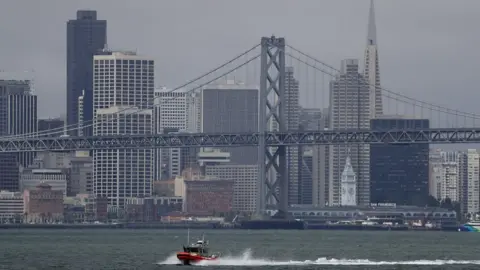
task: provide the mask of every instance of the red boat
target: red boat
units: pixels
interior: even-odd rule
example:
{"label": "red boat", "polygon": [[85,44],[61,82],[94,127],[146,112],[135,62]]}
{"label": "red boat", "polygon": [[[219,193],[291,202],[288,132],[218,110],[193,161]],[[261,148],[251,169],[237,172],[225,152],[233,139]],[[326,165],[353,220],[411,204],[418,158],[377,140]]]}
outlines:
{"label": "red boat", "polygon": [[219,258],[219,254],[214,254],[210,255],[208,251],[208,242],[203,240],[199,240],[195,243],[194,243],[187,247],[183,246],[183,252],[177,252],[177,258],[181,261],[183,265],[189,265],[198,263],[202,261],[209,260],[215,260]]}

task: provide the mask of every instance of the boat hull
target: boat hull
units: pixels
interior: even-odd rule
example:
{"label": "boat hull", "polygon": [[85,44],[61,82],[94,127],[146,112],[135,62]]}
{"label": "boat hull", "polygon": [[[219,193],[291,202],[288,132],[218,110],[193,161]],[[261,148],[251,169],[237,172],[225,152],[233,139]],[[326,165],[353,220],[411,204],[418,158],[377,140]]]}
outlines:
{"label": "boat hull", "polygon": [[466,223],[468,224],[461,225],[459,229],[459,231],[470,232],[480,232],[480,225],[474,225],[470,224]]}
{"label": "boat hull", "polygon": [[216,257],[206,257],[196,254],[194,254],[186,252],[178,252],[177,255],[177,259],[183,263],[181,264],[188,265],[195,264],[200,262],[203,261],[210,261],[215,260],[218,258]]}

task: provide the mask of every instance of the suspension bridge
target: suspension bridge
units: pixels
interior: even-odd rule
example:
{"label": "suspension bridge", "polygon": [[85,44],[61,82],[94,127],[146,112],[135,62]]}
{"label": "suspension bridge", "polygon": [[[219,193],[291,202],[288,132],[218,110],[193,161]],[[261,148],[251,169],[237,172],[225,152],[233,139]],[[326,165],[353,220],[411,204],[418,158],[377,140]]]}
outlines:
{"label": "suspension bridge", "polygon": [[[419,100],[382,88],[382,98],[388,102],[393,101],[394,113],[401,115],[408,114],[414,116],[437,121],[437,126],[444,122],[450,127],[390,130],[352,129],[336,130],[288,130],[286,122],[287,113],[285,89],[286,63],[287,59],[307,69],[305,78],[300,85],[314,90],[307,93],[307,103],[312,101],[314,107],[328,108],[328,91],[328,81],[325,77],[332,79],[338,74],[339,70],[285,43],[285,38],[262,37],[262,42],[216,68],[172,90],[172,92],[191,86],[189,92],[193,92],[233,73],[237,76],[240,69],[246,67],[245,80],[258,82],[260,93],[258,132],[219,133],[136,134],[82,137],[74,136],[51,136],[65,131],[69,132],[91,127],[99,123],[98,118],[85,122],[81,125],[27,134],[0,137],[0,152],[62,151],[116,149],[137,149],[197,147],[227,147],[258,146],[259,160],[265,160],[264,166],[260,164],[259,173],[257,211],[262,212],[269,197],[275,197],[279,211],[286,211],[288,191],[286,153],[287,147],[309,145],[370,144],[480,143],[480,128],[474,126],[480,115],[451,109]],[[276,170],[277,179],[268,179],[267,175],[270,170]],[[252,68],[248,66],[260,58],[260,68]],[[271,121],[277,122],[277,128],[272,130]],[[278,187],[280,191],[279,197],[274,192]],[[314,74],[313,79],[308,77],[311,70]],[[316,74],[321,74],[319,83]],[[119,118],[129,114],[118,114]],[[113,119],[101,121],[113,121]]]}

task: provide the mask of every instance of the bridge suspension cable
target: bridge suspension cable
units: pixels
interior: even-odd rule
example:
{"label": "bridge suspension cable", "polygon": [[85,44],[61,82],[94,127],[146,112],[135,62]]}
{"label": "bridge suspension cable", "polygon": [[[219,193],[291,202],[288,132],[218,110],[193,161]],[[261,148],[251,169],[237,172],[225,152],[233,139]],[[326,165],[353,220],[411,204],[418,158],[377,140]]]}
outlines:
{"label": "bridge suspension cable", "polygon": [[[86,128],[95,125],[94,120],[95,122],[95,115],[94,118],[85,122],[83,126],[78,126],[78,124],[74,124],[57,128],[55,128],[39,132],[28,133],[2,137],[0,137],[0,140],[4,139],[7,140],[16,138],[35,137],[39,137],[59,134],[61,132],[66,132],[73,131]],[[172,93],[198,81],[227,66],[237,60],[247,55],[251,52],[258,48],[261,44],[256,44],[256,45],[247,50],[231,59],[219,66],[195,78],[190,80],[183,84],[174,88],[174,89],[168,91],[165,93]],[[244,66],[258,58],[261,55],[257,54],[257,55],[244,62],[241,64],[218,76],[213,79],[199,85],[187,91],[186,93],[191,93],[196,90],[214,81],[219,79]],[[124,116],[137,113],[141,109],[135,108],[138,106],[131,106],[122,109],[118,112],[116,117],[111,117],[113,118],[103,121],[101,123],[117,120],[115,119],[121,115],[120,113],[126,111],[133,109],[137,109],[137,110],[128,114],[122,114]],[[174,97],[165,100],[162,104],[176,99],[179,97]],[[155,104],[152,108],[156,106],[161,104]],[[152,100],[154,100],[159,97],[154,97]],[[150,100],[146,102],[148,104]]]}
{"label": "bridge suspension cable", "polygon": [[[480,119],[480,115],[468,112],[465,112],[448,108],[447,107],[427,102],[413,98],[407,96],[382,87],[380,87],[367,83],[368,86],[373,86],[378,88],[382,91],[388,94],[386,97],[422,108],[432,110],[438,112],[444,113],[450,115],[463,117],[471,119]],[[304,60],[287,52],[285,54],[301,63],[332,77],[335,77],[337,74],[331,71],[339,72],[340,70],[329,65],[323,62],[308,54],[301,51],[290,45],[286,45],[287,47],[309,59],[310,59],[323,66],[329,69],[330,71],[320,68],[318,66],[311,64]],[[409,99],[410,103],[407,102]]]}

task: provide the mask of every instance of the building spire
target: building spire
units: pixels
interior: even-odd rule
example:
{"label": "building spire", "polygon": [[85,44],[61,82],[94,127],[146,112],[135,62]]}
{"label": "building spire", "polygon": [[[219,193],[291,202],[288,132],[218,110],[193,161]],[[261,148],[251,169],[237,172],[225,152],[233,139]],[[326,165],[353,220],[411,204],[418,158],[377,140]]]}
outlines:
{"label": "building spire", "polygon": [[368,24],[367,41],[367,46],[370,45],[377,45],[376,26],[375,17],[374,4],[374,0],[372,0],[370,1],[369,20]]}

